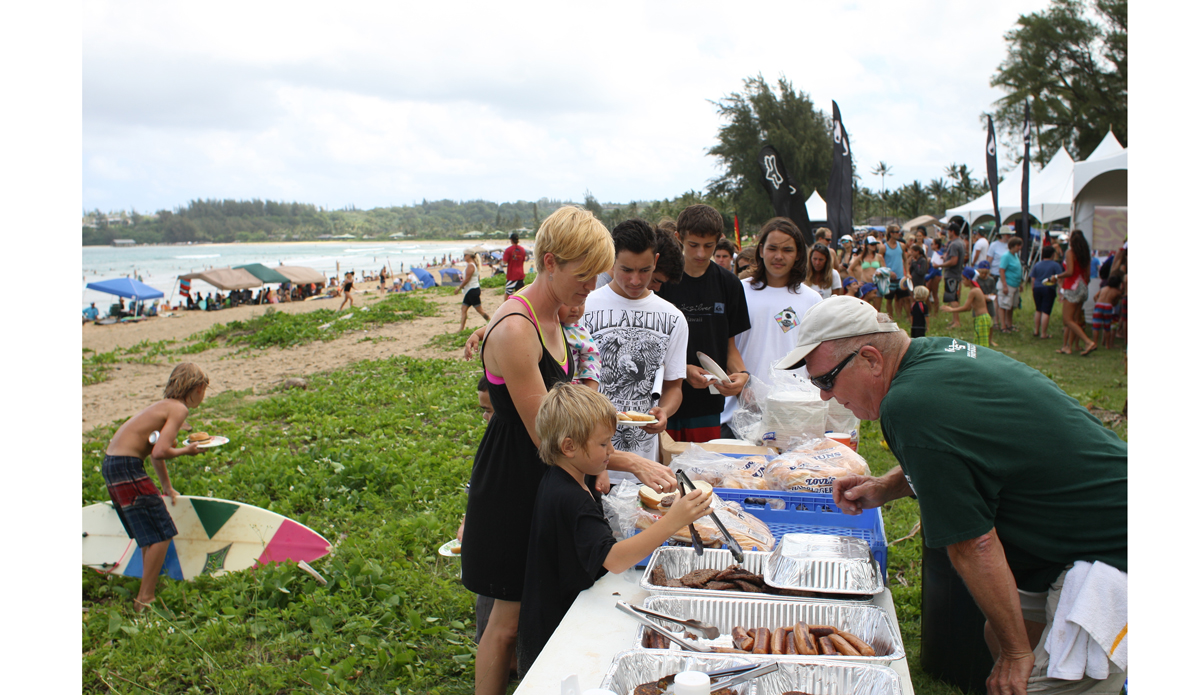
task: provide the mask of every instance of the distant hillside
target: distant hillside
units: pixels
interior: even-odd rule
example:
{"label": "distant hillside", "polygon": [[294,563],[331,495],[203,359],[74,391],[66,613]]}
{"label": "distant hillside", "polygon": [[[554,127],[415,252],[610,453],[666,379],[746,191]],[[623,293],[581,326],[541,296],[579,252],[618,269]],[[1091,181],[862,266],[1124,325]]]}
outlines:
{"label": "distant hillside", "polygon": [[511,229],[535,229],[546,216],[565,202],[543,198],[536,202],[495,203],[488,201],[423,201],[418,205],[378,208],[366,211],[354,209],[327,211],[310,204],[252,200],[195,200],[172,211],[160,211],[154,215],[141,215],[135,212],[104,214],[97,210],[83,217],[82,245],[108,245],[115,239],[131,239],[138,243],[155,243],[312,240],[350,234],[356,238],[387,238],[400,234],[410,237],[459,239],[467,232],[478,231],[489,237],[506,237]]}
{"label": "distant hillside", "polygon": [[110,245],[114,239],[130,239],[137,243],[231,242],[315,240],[348,235],[356,239],[421,238],[432,239],[461,239],[469,232],[481,232],[480,238],[505,239],[512,230],[528,229],[527,239],[546,217],[562,205],[575,204],[589,209],[610,229],[622,220],[638,216],[653,225],[664,217],[675,218],[688,204],[703,203],[716,207],[725,217],[726,234],[732,236],[733,214],[721,200],[692,190],[672,199],[657,201],[634,201],[627,204],[600,203],[588,192],[583,203],[542,198],[535,202],[522,201],[501,203],[481,200],[463,201],[445,200],[367,210],[347,209],[328,211],[311,204],[252,200],[195,200],[172,211],[161,210],[151,216],[123,211],[105,214],[97,209],[83,216],[82,245]]}

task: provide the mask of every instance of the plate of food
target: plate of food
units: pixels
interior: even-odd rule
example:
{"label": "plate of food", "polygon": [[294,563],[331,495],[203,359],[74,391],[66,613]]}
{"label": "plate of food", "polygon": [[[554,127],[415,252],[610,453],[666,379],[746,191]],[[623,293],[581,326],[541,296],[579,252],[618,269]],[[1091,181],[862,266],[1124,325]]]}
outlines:
{"label": "plate of food", "polygon": [[651,415],[634,411],[618,411],[617,415],[618,419],[617,425],[627,427],[642,427],[646,426],[657,425],[659,421]]}
{"label": "plate of food", "polygon": [[456,539],[452,539],[441,546],[438,550],[438,554],[445,557],[451,557],[456,558],[461,557],[461,542]]}
{"label": "plate of food", "polygon": [[227,437],[210,435],[205,432],[192,432],[187,439],[187,443],[196,443],[199,448],[209,448],[219,446],[227,443],[230,441]]}

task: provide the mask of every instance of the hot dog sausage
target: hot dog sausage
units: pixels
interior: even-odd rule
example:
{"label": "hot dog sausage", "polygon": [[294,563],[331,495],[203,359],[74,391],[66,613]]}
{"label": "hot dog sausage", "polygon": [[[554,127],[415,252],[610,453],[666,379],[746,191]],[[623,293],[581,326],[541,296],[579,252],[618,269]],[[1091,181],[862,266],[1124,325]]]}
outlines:
{"label": "hot dog sausage", "polygon": [[863,656],[875,656],[876,653],[872,646],[852,634],[844,631],[840,631],[837,633]]}

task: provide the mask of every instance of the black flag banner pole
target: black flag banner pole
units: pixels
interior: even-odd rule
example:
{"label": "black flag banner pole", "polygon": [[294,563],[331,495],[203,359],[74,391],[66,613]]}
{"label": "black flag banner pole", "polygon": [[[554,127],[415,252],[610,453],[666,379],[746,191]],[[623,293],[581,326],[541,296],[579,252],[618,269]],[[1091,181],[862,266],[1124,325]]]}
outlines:
{"label": "black flag banner pole", "polygon": [[986,149],[986,165],[988,181],[993,204],[995,219],[995,226],[992,236],[993,240],[997,238],[1002,221],[998,203],[998,180],[997,147],[992,118],[989,114],[988,119],[988,135]]}
{"label": "black flag banner pole", "polygon": [[791,219],[800,229],[807,243],[811,244],[814,240],[802,193],[790,177],[779,153],[770,145],[766,145],[759,151],[758,162],[763,175],[762,182],[770,198],[775,215]]}
{"label": "black flag banner pole", "polygon": [[1029,204],[1030,160],[1031,138],[1032,124],[1031,119],[1030,104],[1026,100],[1024,108],[1024,123],[1022,132],[1024,143],[1024,154],[1022,166],[1021,204],[1022,222],[1021,229],[1017,231],[1023,242],[1022,255],[1023,261],[1027,260],[1030,248]]}
{"label": "black flag banner pole", "polygon": [[852,181],[852,159],[849,141],[837,103],[834,100],[832,120],[833,156],[829,182],[826,195],[829,226],[835,240],[844,235],[853,235],[852,204],[853,200]]}

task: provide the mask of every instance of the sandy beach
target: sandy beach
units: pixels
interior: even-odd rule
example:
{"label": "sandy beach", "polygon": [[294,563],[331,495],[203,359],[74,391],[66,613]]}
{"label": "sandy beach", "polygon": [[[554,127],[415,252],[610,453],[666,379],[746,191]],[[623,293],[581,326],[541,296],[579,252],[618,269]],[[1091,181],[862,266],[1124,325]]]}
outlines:
{"label": "sandy beach", "polygon": [[[345,334],[333,341],[318,341],[291,348],[273,348],[250,351],[234,356],[235,349],[219,348],[184,357],[200,366],[210,376],[209,396],[230,390],[263,392],[277,387],[287,377],[304,377],[362,360],[404,355],[420,358],[461,358],[461,350],[447,351],[425,345],[436,335],[458,330],[462,296],[422,291],[422,296],[440,305],[439,315],[384,325],[363,333]],[[82,433],[130,415],[160,398],[173,365],[162,359],[160,364],[122,363],[115,365],[107,381],[83,387]],[[184,311],[169,317],[156,317],[139,323],[99,326],[89,323],[82,325],[82,347],[101,353],[132,346],[142,341],[183,340],[218,323],[249,319],[263,314],[269,306],[244,306],[212,312]],[[338,309],[342,298],[271,305],[277,311],[298,313],[324,309]],[[361,283],[354,296],[356,306],[369,305],[382,299],[375,285]],[[503,289],[483,289],[482,306],[490,316],[503,301]],[[477,328],[485,322],[473,309],[468,314],[467,328]]]}

